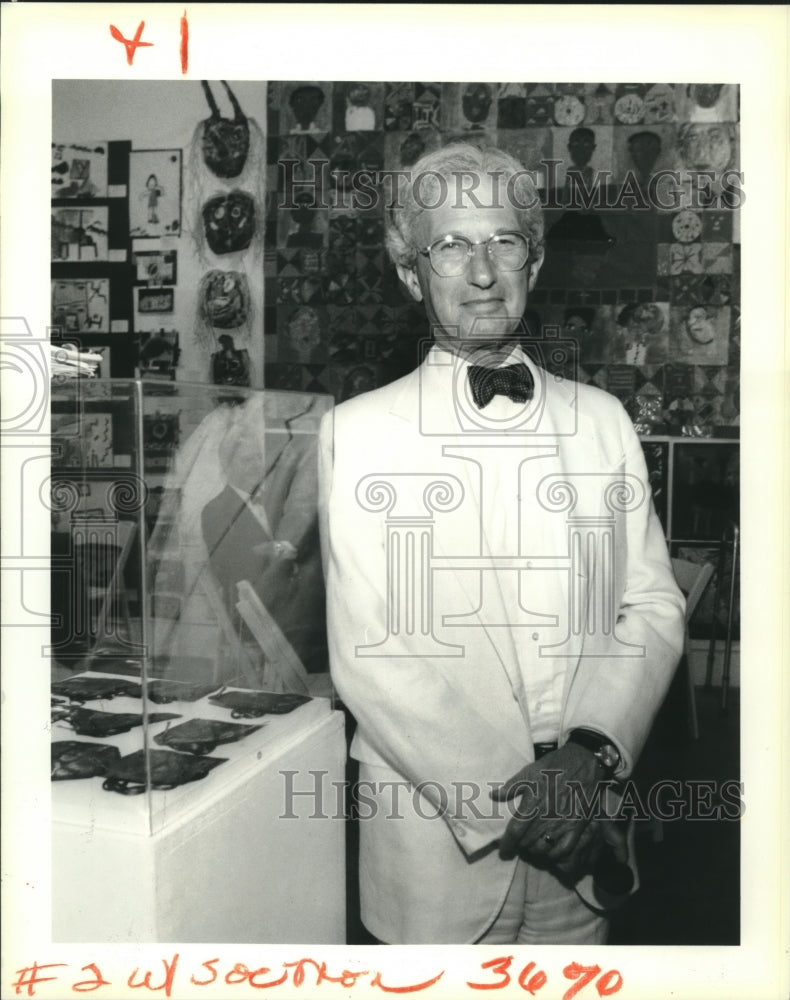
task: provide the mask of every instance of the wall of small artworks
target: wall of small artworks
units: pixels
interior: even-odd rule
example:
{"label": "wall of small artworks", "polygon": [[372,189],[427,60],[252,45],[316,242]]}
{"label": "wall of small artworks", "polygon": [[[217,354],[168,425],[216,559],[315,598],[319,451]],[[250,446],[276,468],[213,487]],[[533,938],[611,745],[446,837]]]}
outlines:
{"label": "wall of small artworks", "polygon": [[[673,555],[719,563],[719,541],[738,517],[738,458],[740,334],[740,245],[738,209],[745,197],[739,166],[739,93],[735,84],[574,84],[291,81],[269,84],[267,133],[268,196],[265,238],[265,385],[330,393],[339,401],[393,380],[415,367],[420,345],[429,335],[422,308],[410,299],[383,250],[389,171],[405,170],[424,153],[456,140],[491,143],[510,151],[535,174],[546,220],[546,258],[525,314],[526,346],[546,366],[620,397],[642,438],[659,513],[672,543]],[[700,612],[701,631],[709,630],[715,598],[712,590]],[[377,175],[383,182],[361,192],[353,178]]]}
{"label": "wall of small artworks", "polygon": [[[383,250],[387,184],[379,185],[376,198],[363,198],[352,188],[355,174],[407,169],[423,152],[457,139],[492,142],[512,152],[537,176],[546,215],[547,256],[525,318],[533,335],[548,327],[578,344],[578,355],[559,364],[576,363],[575,375],[621,397],[643,433],[737,437],[740,328],[738,206],[743,196],[738,174],[738,93],[733,85],[478,84],[281,82],[270,84],[268,122],[268,207],[266,227],[266,383],[327,391],[341,399],[361,389],[388,383],[414,365],[416,343],[427,334],[422,313],[403,289]],[[688,187],[695,174],[698,191]]]}
{"label": "wall of small artworks", "polygon": [[[385,215],[394,190],[394,172],[408,170],[422,154],[458,139],[502,146],[533,172],[546,219],[546,257],[523,319],[524,347],[549,369],[619,396],[642,439],[657,508],[675,556],[719,562],[721,537],[737,522],[739,489],[740,251],[739,210],[746,196],[739,168],[739,92],[733,84],[301,81],[199,83],[195,81],[58,81],[53,85],[52,334],[103,354],[102,374],[302,390],[331,394],[337,402],[394,380],[414,368],[429,334],[422,306],[412,301],[384,252]],[[216,215],[231,220],[241,198],[243,228],[228,233],[237,243],[217,243]],[[146,124],[142,109],[154,105],[163,109],[160,125]],[[715,618],[712,591],[699,621]],[[140,108],[124,122],[114,112],[119,107]]]}

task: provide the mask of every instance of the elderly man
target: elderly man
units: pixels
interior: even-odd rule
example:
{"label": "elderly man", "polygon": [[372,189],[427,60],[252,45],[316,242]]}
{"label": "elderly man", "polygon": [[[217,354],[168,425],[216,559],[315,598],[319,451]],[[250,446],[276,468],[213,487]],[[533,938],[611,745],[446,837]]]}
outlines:
{"label": "elderly man", "polygon": [[460,143],[427,155],[416,163],[394,207],[387,248],[409,293],[425,305],[434,341],[417,370],[396,382],[339,405],[322,423],[320,473],[331,668],[337,690],[358,723],[351,753],[359,760],[361,919],[385,943],[604,942],[607,923],[590,874],[605,845],[623,863],[627,842],[607,810],[586,808],[606,780],[625,778],[634,766],[679,659],[684,601],[673,579],[664,539],[652,504],[640,444],[620,403],[598,389],[559,380],[534,363],[520,346],[521,319],[543,259],[543,222],[531,177],[509,154]]}

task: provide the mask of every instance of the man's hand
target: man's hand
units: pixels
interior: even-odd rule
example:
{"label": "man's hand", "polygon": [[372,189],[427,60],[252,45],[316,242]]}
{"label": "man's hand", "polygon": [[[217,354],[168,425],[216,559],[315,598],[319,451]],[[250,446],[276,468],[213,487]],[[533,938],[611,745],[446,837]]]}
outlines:
{"label": "man's hand", "polygon": [[[510,801],[519,796],[519,800],[499,847],[500,857],[507,860],[518,855],[539,867],[552,867],[573,881],[590,870],[605,841],[613,844],[618,860],[626,860],[624,837],[612,822],[605,820],[593,822],[582,814],[579,801],[581,792],[589,803],[595,801],[596,787],[603,775],[595,756],[588,750],[571,742],[564,746],[543,756],[540,761],[527,765],[509,779],[502,788],[491,794],[496,801]],[[572,792],[569,781],[577,786],[578,792]]]}
{"label": "man's hand", "polygon": [[292,561],[296,559],[297,555],[297,551],[294,545],[287,541],[281,540],[274,540],[261,543],[253,546],[253,552],[257,555],[263,558],[265,567],[275,560],[283,560]]}

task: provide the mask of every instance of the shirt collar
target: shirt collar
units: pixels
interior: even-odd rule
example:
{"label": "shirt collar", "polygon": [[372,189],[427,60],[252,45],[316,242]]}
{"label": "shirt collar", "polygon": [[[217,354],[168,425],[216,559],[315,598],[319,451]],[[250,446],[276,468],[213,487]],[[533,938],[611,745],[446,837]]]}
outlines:
{"label": "shirt collar", "polygon": [[[496,367],[503,367],[518,363],[522,363],[531,367],[528,357],[519,343],[517,342],[513,344],[510,352]],[[434,344],[431,348],[431,353],[437,356],[443,354],[453,358],[455,353],[438,344]],[[459,356],[460,363],[464,369],[469,367],[476,362],[465,357]]]}

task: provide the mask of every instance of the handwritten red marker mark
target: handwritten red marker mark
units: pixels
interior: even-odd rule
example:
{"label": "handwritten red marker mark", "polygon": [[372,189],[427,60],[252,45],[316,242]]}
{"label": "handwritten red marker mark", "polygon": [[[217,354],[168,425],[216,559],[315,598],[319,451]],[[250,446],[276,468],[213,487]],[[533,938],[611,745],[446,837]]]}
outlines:
{"label": "handwritten red marker mark", "polygon": [[188,73],[188,64],[189,58],[188,54],[189,34],[189,30],[186,12],[185,10],[180,22],[180,57],[182,74]]}
{"label": "handwritten red marker mark", "polygon": [[513,956],[509,955],[492,959],[481,964],[481,969],[490,969],[495,972],[503,978],[498,981],[487,983],[475,983],[467,980],[467,986],[473,989],[484,990],[505,988],[509,983],[511,978],[508,970],[513,960]]}
{"label": "handwritten red marker mark", "polygon": [[417,984],[413,984],[398,986],[389,986],[384,984],[381,979],[381,973],[378,971],[369,985],[377,987],[383,991],[389,993],[403,994],[421,991],[427,989],[435,984],[441,979],[444,974],[444,970],[441,970],[436,976],[429,980]]}
{"label": "handwritten red marker mark", "polygon": [[86,980],[72,984],[72,990],[78,992],[90,992],[99,988],[104,985],[111,985],[110,981],[104,979],[101,972],[95,962],[85,966],[79,971],[92,971],[94,975],[93,980]]}
{"label": "handwritten red marker mark", "polygon": [[35,962],[30,966],[16,970],[18,978],[12,983],[18,996],[22,991],[23,987],[27,987],[27,996],[35,996],[35,985],[48,981],[56,980],[58,976],[42,976],[41,972],[46,969],[51,969],[64,966],[67,963],[54,963],[40,964]]}
{"label": "handwritten red marker mark", "polygon": [[133,40],[126,39],[115,25],[110,25],[110,33],[114,39],[125,45],[127,57],[127,62],[130,67],[133,64],[134,56],[138,47],[152,47],[154,43],[140,41],[145,26],[145,22],[141,20]]}
{"label": "handwritten red marker mark", "polygon": [[135,969],[128,978],[127,983],[130,989],[137,989],[144,988],[150,991],[164,990],[166,997],[171,996],[175,973],[180,955],[178,953],[174,953],[171,963],[165,959],[161,959],[165,969],[163,981],[160,985],[152,985],[151,978],[152,973],[151,970],[146,970],[142,981],[139,980],[139,967]]}
{"label": "handwritten red marker mark", "polygon": [[518,978],[518,985],[525,991],[533,995],[546,984],[548,978],[546,974],[543,970],[539,970],[532,975],[535,966],[535,962],[529,962],[522,970]]}
{"label": "handwritten red marker mark", "polygon": [[[562,1000],[571,1000],[581,990],[598,976],[602,968],[598,965],[584,966],[579,963],[572,962],[563,969],[563,975],[568,979],[575,979],[579,981],[564,993]],[[623,979],[618,970],[612,969],[604,973],[595,984],[597,991],[600,997],[608,996],[619,991],[623,984]]]}

